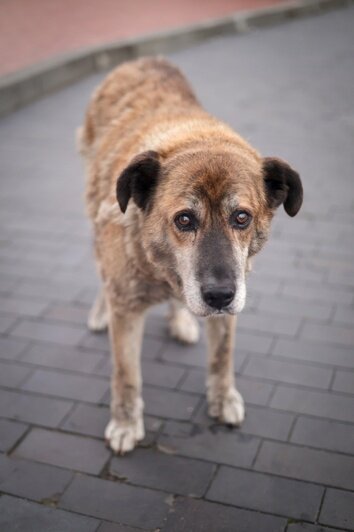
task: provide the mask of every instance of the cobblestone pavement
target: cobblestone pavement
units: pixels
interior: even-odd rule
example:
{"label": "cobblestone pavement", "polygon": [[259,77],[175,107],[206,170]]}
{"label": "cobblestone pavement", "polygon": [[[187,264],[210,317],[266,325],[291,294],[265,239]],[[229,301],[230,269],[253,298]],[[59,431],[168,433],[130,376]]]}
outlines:
{"label": "cobblestone pavement", "polygon": [[148,434],[141,447],[126,457],[115,457],[105,448],[102,435],[109,413],[109,349],[106,334],[90,335],[84,322],[97,285],[90,248],[90,230],[83,214],[83,168],[74,148],[74,129],[80,124],[87,99],[99,79],[95,76],[5,118],[0,125],[1,176],[0,353],[0,529],[7,532],[132,532],[141,529],[168,532],[328,532],[332,530],[354,530],[354,202],[353,169],[354,9],[347,9],[239,36],[216,39],[171,57],[186,72],[206,107],[241,132],[266,155],[277,155],[289,160],[302,174],[306,195],[304,208],[294,220],[279,212],[269,244],[256,261],[249,283],[248,307],[240,317],[235,358],[239,387],[247,403],[247,417],[242,429],[232,431],[212,424],[206,417],[204,391],[205,366],[204,339],[197,347],[185,348],[167,338],[162,308],[155,308],[148,317],[143,350],[144,393]]}

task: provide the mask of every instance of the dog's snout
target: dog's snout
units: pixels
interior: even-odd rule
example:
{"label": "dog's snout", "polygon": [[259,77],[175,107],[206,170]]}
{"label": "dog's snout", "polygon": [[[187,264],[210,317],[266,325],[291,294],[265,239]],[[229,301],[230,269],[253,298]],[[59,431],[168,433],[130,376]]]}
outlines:
{"label": "dog's snout", "polygon": [[230,285],[216,286],[210,286],[210,285],[202,288],[202,294],[204,301],[211,307],[220,310],[228,306],[232,301],[234,297],[235,293],[235,287]]}

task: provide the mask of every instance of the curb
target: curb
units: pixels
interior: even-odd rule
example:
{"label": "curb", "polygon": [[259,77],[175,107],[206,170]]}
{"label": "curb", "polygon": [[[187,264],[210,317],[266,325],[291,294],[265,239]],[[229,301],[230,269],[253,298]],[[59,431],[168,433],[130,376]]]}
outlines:
{"label": "curb", "polygon": [[175,29],[123,40],[68,53],[40,63],[10,75],[0,78],[0,116],[3,116],[58,89],[75,82],[90,74],[110,69],[124,61],[144,55],[154,55],[160,53],[168,53],[190,47],[199,42],[216,36],[243,33],[258,28],[279,23],[296,18],[323,13],[329,10],[351,5],[354,0],[294,0],[288,3],[250,11],[237,12],[228,16],[190,25]]}

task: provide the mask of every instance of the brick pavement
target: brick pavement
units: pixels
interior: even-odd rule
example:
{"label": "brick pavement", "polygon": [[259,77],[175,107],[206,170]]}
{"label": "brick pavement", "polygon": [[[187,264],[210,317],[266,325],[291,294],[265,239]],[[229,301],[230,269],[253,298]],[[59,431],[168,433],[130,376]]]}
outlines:
{"label": "brick pavement", "polygon": [[292,221],[279,211],[269,244],[256,261],[249,283],[249,304],[240,318],[235,357],[239,386],[248,405],[247,417],[242,429],[231,431],[210,422],[205,413],[205,338],[196,347],[186,348],[173,343],[166,335],[163,308],[154,308],[147,321],[143,358],[147,436],[139,448],[127,457],[115,457],[105,448],[102,436],[109,414],[109,351],[107,336],[88,333],[84,322],[97,285],[90,248],[90,230],[83,214],[83,170],[72,141],[89,94],[100,78],[95,76],[17,112],[0,122],[1,181],[0,310],[0,530],[8,531],[132,532],[142,530],[169,532],[328,532],[332,530],[354,530],[354,284],[353,103],[354,9],[347,9],[239,36],[214,39],[171,57],[188,75],[206,107],[239,130],[265,154],[286,157],[302,172],[306,196],[302,212]]}

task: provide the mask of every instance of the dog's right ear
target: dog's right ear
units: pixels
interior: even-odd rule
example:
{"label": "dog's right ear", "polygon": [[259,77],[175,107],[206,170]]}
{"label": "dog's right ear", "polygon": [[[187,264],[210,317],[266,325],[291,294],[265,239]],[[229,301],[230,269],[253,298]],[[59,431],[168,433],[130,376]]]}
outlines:
{"label": "dog's right ear", "polygon": [[125,213],[130,198],[132,198],[140,209],[145,210],[148,205],[153,193],[156,188],[161,167],[159,160],[159,154],[154,151],[146,151],[136,156],[120,175],[117,181],[116,194],[121,211]]}

